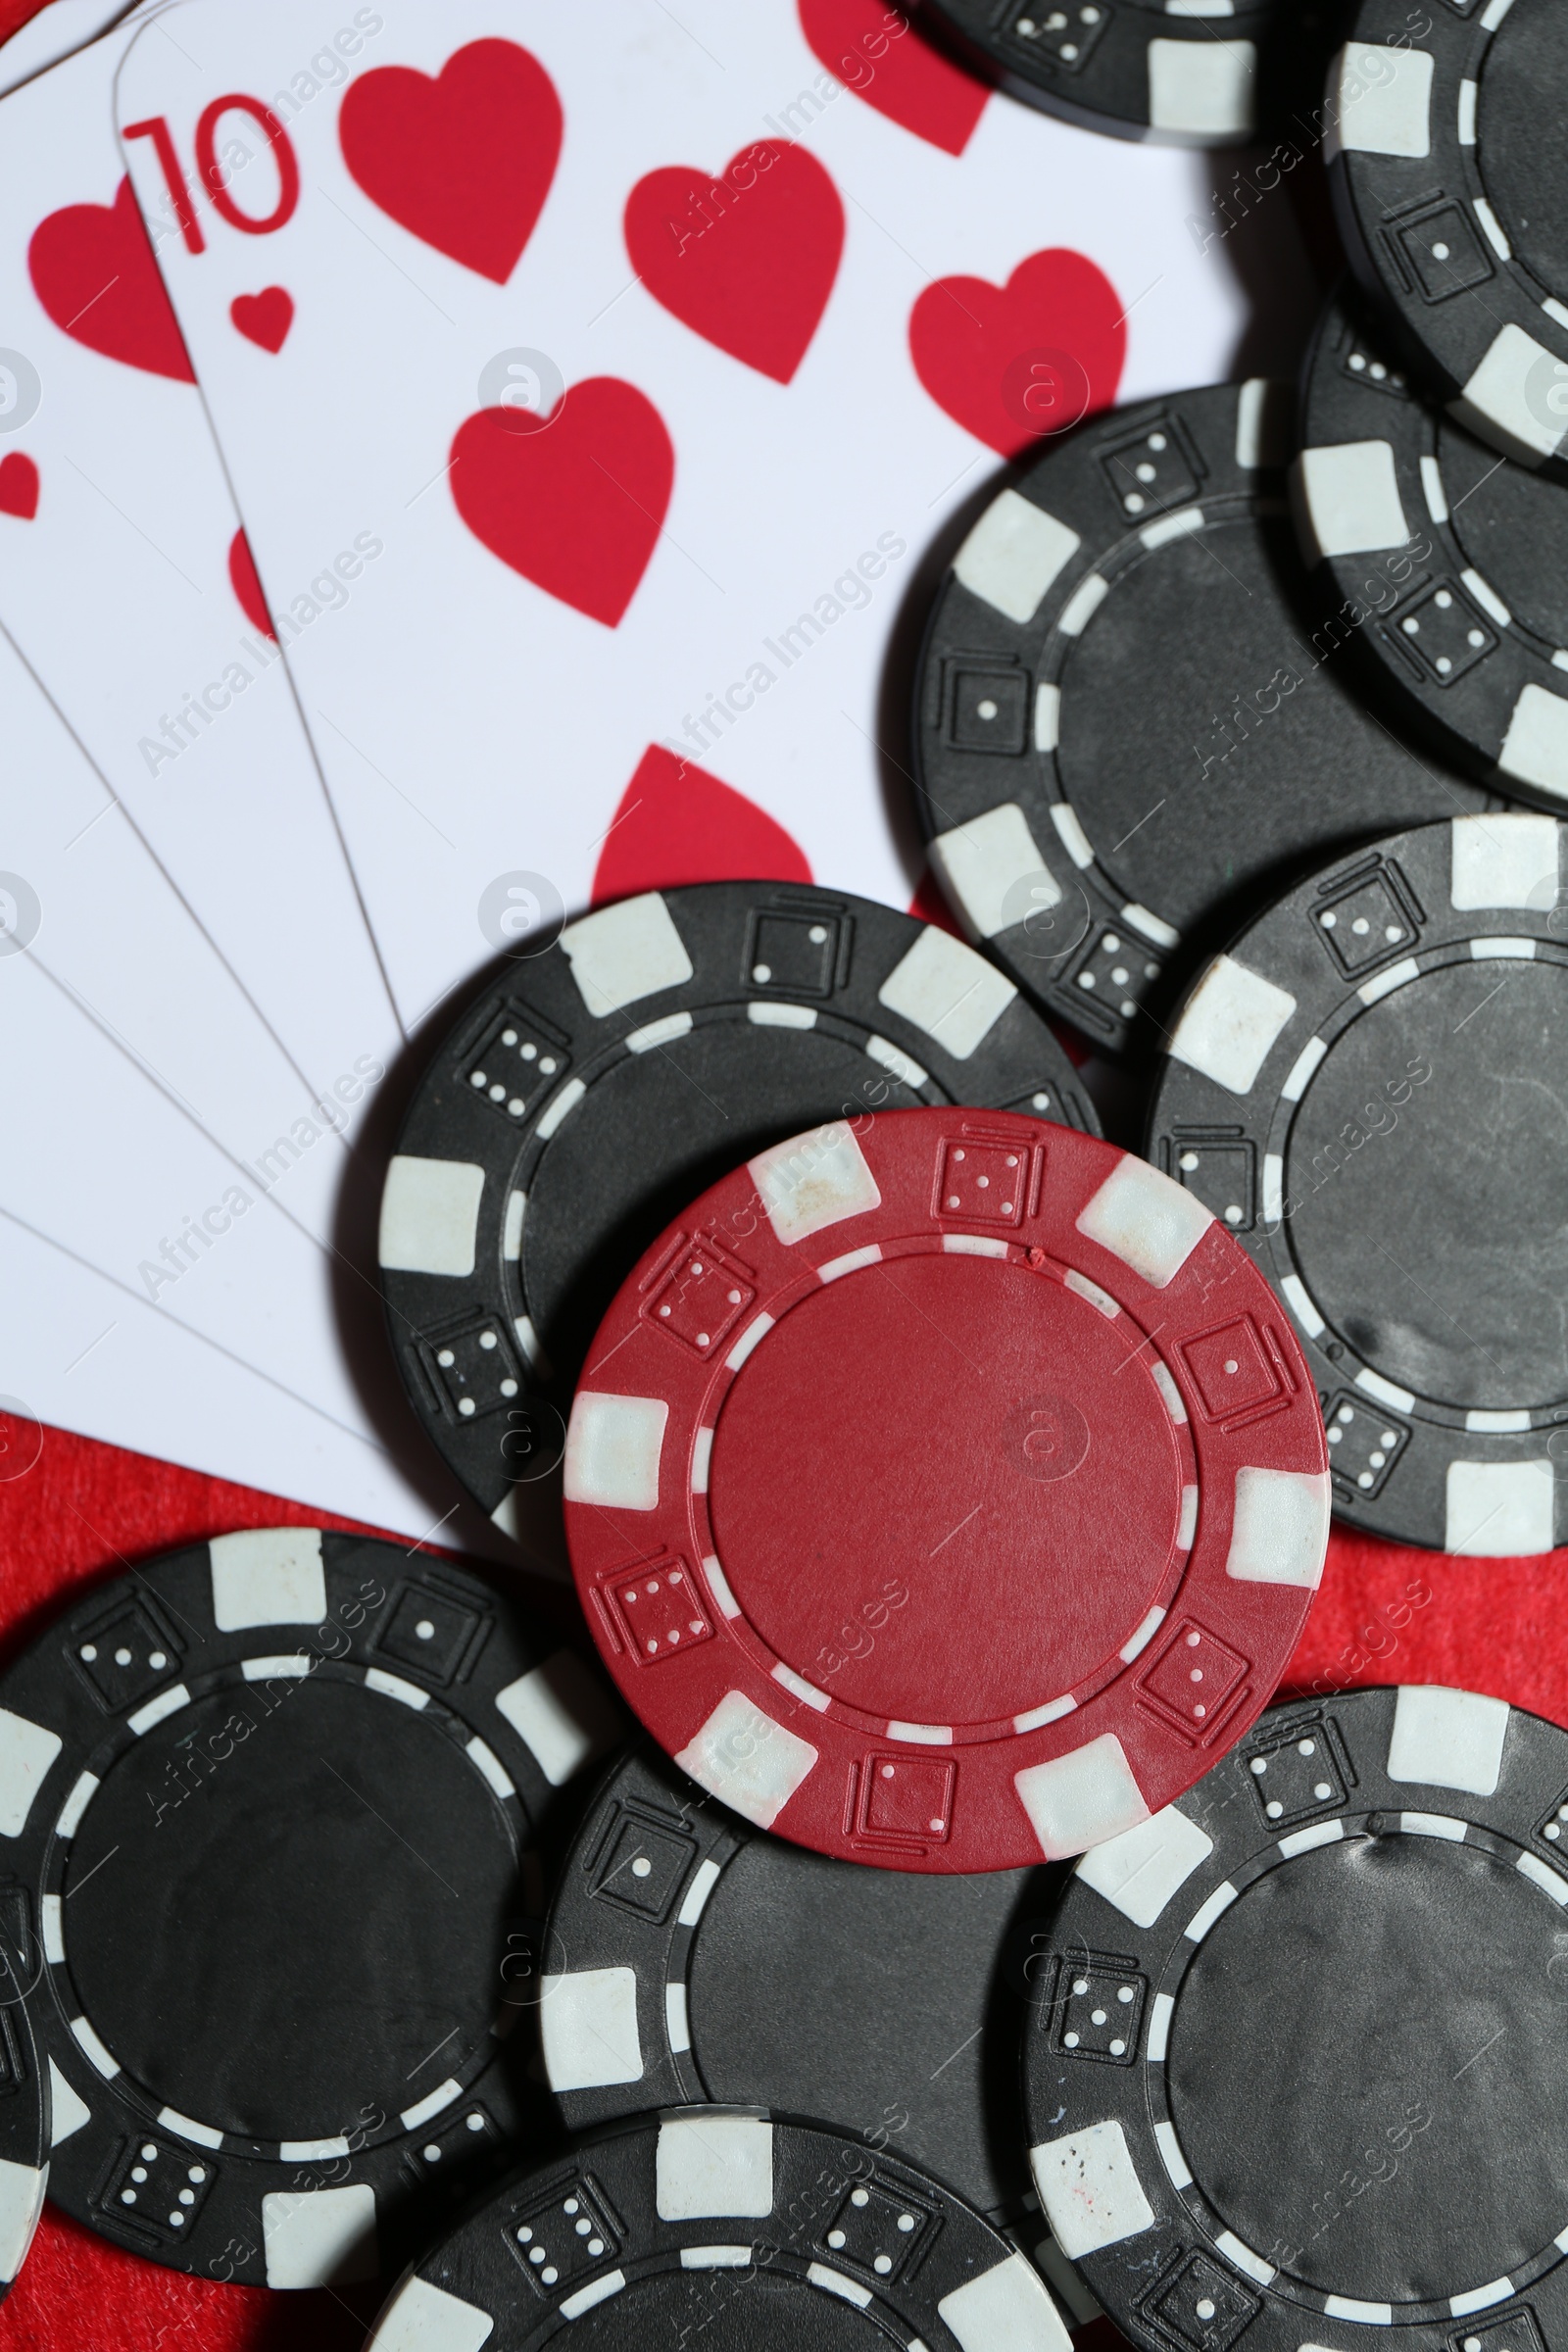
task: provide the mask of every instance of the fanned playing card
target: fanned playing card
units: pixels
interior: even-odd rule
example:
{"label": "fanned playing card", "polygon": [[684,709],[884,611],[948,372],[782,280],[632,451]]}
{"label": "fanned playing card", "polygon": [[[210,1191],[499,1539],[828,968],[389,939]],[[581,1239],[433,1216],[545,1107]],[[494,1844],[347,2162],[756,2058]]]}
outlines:
{"label": "fanned playing card", "polygon": [[140,31],[119,75],[118,116],[124,156],[247,521],[249,538],[405,1022],[413,1022],[491,953],[583,904],[654,777],[669,835],[701,861],[715,780],[791,837],[813,877],[906,905],[917,873],[901,717],[929,581],[1013,454],[1110,400],[1224,373],[1241,313],[1226,262],[1190,233],[1203,167],[1189,156],[1096,140],[987,92],[890,9],[848,0],[546,5],[544,0],[379,0],[375,7],[182,0]]}

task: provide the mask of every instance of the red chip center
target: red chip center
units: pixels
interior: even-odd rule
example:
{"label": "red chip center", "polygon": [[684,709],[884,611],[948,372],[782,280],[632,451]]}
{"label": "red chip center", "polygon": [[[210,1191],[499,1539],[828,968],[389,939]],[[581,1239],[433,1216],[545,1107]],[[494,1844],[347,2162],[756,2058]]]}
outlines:
{"label": "red chip center", "polygon": [[1061,1697],[1105,1665],[1140,1627],[1165,1583],[1181,1522],[1181,1454],[1137,1329],[1017,1262],[926,1250],[864,1267],[808,1295],[767,1334],[734,1378],[716,1424],[707,1501],[718,1559],[743,1616],[783,1662],[834,1698],[889,1721],[950,1726],[998,1723]]}

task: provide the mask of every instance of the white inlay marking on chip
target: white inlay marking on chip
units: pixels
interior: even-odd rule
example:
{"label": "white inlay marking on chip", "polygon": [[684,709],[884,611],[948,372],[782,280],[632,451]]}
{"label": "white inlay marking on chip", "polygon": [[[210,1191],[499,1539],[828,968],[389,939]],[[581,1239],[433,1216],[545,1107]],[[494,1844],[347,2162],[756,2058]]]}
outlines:
{"label": "white inlay marking on chip", "polygon": [[49,2059],[51,2097],[51,2148],[59,2146],[91,2120],[91,2110],[59,2070],[54,2059]]}
{"label": "white inlay marking on chip", "polygon": [[1326,1328],[1325,1323],[1299,1277],[1293,1272],[1280,1278],[1279,1288],[1296,1319],[1308,1337],[1315,1338]]}
{"label": "white inlay marking on chip", "polygon": [[720,1611],[726,1619],[733,1620],[741,1615],[740,1605],[735,1597],[716,1555],[705,1555],[703,1562],[704,1572]]}
{"label": "white inlay marking on chip", "polygon": [[1375,1398],[1396,1412],[1409,1412],[1415,1403],[1412,1394],[1365,1366],[1355,1375],[1355,1384]]}
{"label": "white inlay marking on chip", "polygon": [[559,2307],[562,2317],[572,2322],[624,2289],[627,2282],[624,2272],[617,2268],[592,2280],[564,2299]]}
{"label": "white inlay marking on chip", "polygon": [[662,1446],[669,1409],[667,1399],[578,1390],[568,1427],[564,1460],[564,1495],[566,1500],[645,1512],[658,1507]]}
{"label": "white inlay marking on chip", "polygon": [[107,2081],[113,2081],[120,2072],[119,2064],[111,2054],[85,2017],[79,2015],[69,2022],[71,2032],[95,2071]]}
{"label": "white inlay marking on chip", "polygon": [[1223,1882],[1212,1890],[1184,1929],[1185,1937],[1195,1944],[1201,1942],[1218,1919],[1238,1898],[1238,1889],[1230,1882]]}
{"label": "white inlay marking on chip", "polygon": [[963,2352],[1067,2352],[1071,2339],[1038,2272],[1023,2253],[1017,2252],[947,2293],[938,2304],[939,2315]]}
{"label": "white inlay marking on chip", "polygon": [[1328,1541],[1331,1506],[1330,1473],[1292,1472],[1249,1465],[1237,1471],[1234,1522],[1225,1574],[1238,1581],[1316,1589],[1321,1581]]}
{"label": "white inlay marking on chip", "polygon": [[1283,1858],[1289,1859],[1319,1847],[1341,1841],[1344,1836],[1344,1825],[1341,1819],[1317,1823],[1278,1840],[1278,1848]]}
{"label": "white inlay marking on chip", "polygon": [[1153,1288],[1163,1290],[1174,1280],[1214,1222],[1212,1214],[1194,1195],[1142,1160],[1125,1154],[1079,1214],[1075,1229],[1123,1261]]}
{"label": "white inlay marking on chip", "polygon": [[545,1975],[541,1988],[540,2018],[543,2058],[548,2081],[556,2093],[632,2083],[642,2081],[644,2070],[637,2012],[637,1978],[630,1966]]}
{"label": "white inlay marking on chip", "polygon": [[696,1927],[710,1897],[721,1875],[721,1866],[710,1859],[705,1859],[698,1866],[692,1877],[677,1916],[678,1924],[687,1928]]}
{"label": "white inlay marking on chip", "polygon": [[681,2248],[681,2268],[697,2270],[750,2267],[755,2249],[750,2245],[712,2245]]}
{"label": "white inlay marking on chip", "polygon": [[731,1690],[673,1760],[704,1788],[759,1827],[769,1829],[815,1766],[819,1751],[772,1717],[763,1713],[744,1692]]}
{"label": "white inlay marking on chip", "polygon": [[389,1163],[381,1203],[378,1244],[379,1264],[385,1269],[458,1278],[471,1276],[475,1265],[478,1216],[485,1179],[483,1168],[473,1163],[398,1154]]}
{"label": "white inlay marking on chip", "polygon": [[126,1727],[138,1739],[170,1716],[178,1712],[191,1703],[190,1692],[186,1686],[179,1684],[160,1693],[126,1718]]}
{"label": "white inlay marking on chip", "polygon": [[1058,1859],[1082,1853],[1086,1848],[1121,1835],[1149,1819],[1149,1808],[1119,1739],[1108,1732],[1060,1756],[1027,1768],[1014,1775],[1014,1787],[1046,1860]]}
{"label": "white inlay marking on chip", "polygon": [[380,1694],[391,1698],[416,1712],[425,1710],[430,1702],[430,1693],[403,1678],[374,1667],[366,1670],[365,1683],[367,1688]]}
{"label": "white inlay marking on chip", "polygon": [[805,1031],[812,1029],[818,1023],[816,1008],[783,1001],[752,1002],[748,1006],[748,1018],[753,1024]]}
{"label": "white inlay marking on chip", "polygon": [[818,1279],[825,1284],[835,1281],[850,1273],[880,1262],[883,1254],[880,1245],[873,1244],[826,1261],[817,1267]]}
{"label": "white inlay marking on chip", "polygon": [[1403,1686],[1398,1690],[1387,1766],[1391,1780],[1461,1790],[1484,1797],[1496,1793],[1511,1710],[1504,1700],[1440,1686]]}
{"label": "white inlay marking on chip", "polygon": [[659,2217],[669,2224],[710,2218],[768,2219],[773,2213],[773,2127],[767,2119],[708,2111],[696,2117],[667,2116],[660,2122],[656,2163],[656,2198]]}
{"label": "white inlay marking on chip", "polygon": [[642,1054],[672,1042],[690,1033],[694,1024],[690,1012],[676,1012],[628,1033],[624,1040],[627,1051],[636,1054]]}
{"label": "white inlay marking on chip", "polygon": [[365,2352],[481,2352],[497,2326],[493,2315],[427,2282],[416,2273],[410,2276],[381,2314],[365,2348]]}
{"label": "white inlay marking on chip", "polygon": [[328,1613],[320,1530],[307,1528],[246,1530],[212,1540],[209,1545],[211,1585],[215,1624],[225,1633],[282,1624],[320,1626]]}
{"label": "white inlay marking on chip", "polygon": [[549,1102],[536,1123],[536,1134],[540,1140],[547,1141],[557,1133],[569,1115],[586,1095],[586,1084],[578,1078],[571,1078],[563,1085]]}
{"label": "white inlay marking on chip", "polygon": [[1203,41],[1154,38],[1148,43],[1149,109],[1152,128],[1169,137],[1203,142],[1215,137],[1244,137],[1255,126],[1256,44],[1232,38]]}
{"label": "white inlay marking on chip", "polygon": [[1387,439],[1376,439],[1305,448],[1297,463],[1299,499],[1318,559],[1398,548],[1407,544],[1410,534],[1400,499],[1394,451]]}
{"label": "white inlay marking on chip", "polygon": [[1555,1547],[1554,1466],[1548,1457],[1513,1462],[1452,1461],[1446,1470],[1445,1549],[1451,1553],[1484,1557],[1538,1556]]}
{"label": "white inlay marking on chip", "polygon": [[1079,534],[1015,490],[1007,489],[992,502],[970,531],[954,560],[954,574],[969,593],[1019,626],[1031,622],[1042,601],[1081,546]]}
{"label": "white inlay marking on chip", "polygon": [[669,1980],[664,1987],[665,2027],[666,2040],[671,2051],[682,2054],[691,2048],[687,1992],[684,1983]]}
{"label": "white inlay marking on chip", "polygon": [[[1057,686],[1049,682],[1041,682],[1036,689],[1034,711],[1034,746],[1037,751],[1048,753],[1055,749],[1058,736],[1060,692]],[[1056,821],[1058,808],[1064,804],[1052,804],[1052,818]]]}
{"label": "white inlay marking on chip", "polygon": [[376,2278],[379,2268],[375,2231],[375,2195],[367,2182],[304,2192],[296,2190],[264,2194],[261,2200],[267,2284],[275,2289],[300,2289],[348,2283]]}
{"label": "white inlay marking on chip", "polygon": [[942,1236],[942,1247],[945,1253],[1005,1259],[1008,1253],[1008,1244],[1002,1238],[945,1231]]}
{"label": "white inlay marking on chip", "polygon": [[[916,1092],[928,1082],[929,1073],[900,1047],[874,1033],[866,1037],[865,1050],[867,1056],[889,1071],[898,1082]],[[961,943],[950,942],[956,946]]]}
{"label": "white inlay marking on chip", "polygon": [[1168,1048],[1171,1057],[1187,1064],[1240,1098],[1249,1094],[1298,1007],[1294,996],[1231,956],[1222,955],[1212,961],[1190,995]]}
{"label": "white inlay marking on chip", "polygon": [[59,1734],[10,1710],[0,1709],[0,1837],[17,1838],[23,1834],[33,1802],[64,1743]]}
{"label": "white inlay marking on chip", "polygon": [[1149,2063],[1163,2063],[1167,2054],[1169,2027],[1174,2011],[1174,1998],[1168,1992],[1157,1993],[1152,2003],[1146,2044],[1146,2058]]}
{"label": "white inlay marking on chip", "polygon": [[934,838],[927,853],[950,896],[975,939],[990,939],[1035,912],[1046,911],[1061,903],[1064,895],[1032,834],[1021,808],[1008,802]]}
{"label": "white inlay marking on chip", "polygon": [[790,1139],[754,1157],[747,1165],[778,1241],[785,1247],[794,1247],[828,1228],[875,1209],[881,1202],[879,1188],[851,1128],[843,1122],[833,1122]]}
{"label": "white inlay marking on chip", "polygon": [[503,1242],[503,1257],[507,1263],[519,1263],[526,1205],[526,1194],[520,1190],[513,1190],[509,1195],[505,1212]]}
{"label": "white inlay marking on chip", "polygon": [[1451,1842],[1464,1842],[1468,1826],[1464,1821],[1448,1816],[1418,1812],[1401,1812],[1397,1820],[1400,1834],[1424,1836]]}
{"label": "white inlay marking on chip", "polygon": [[1014,1734],[1022,1735],[1063,1718],[1077,1709],[1077,1699],[1070,1694],[1065,1694],[1018,1715],[1013,1720]]}
{"label": "white inlay marking on chip", "polygon": [[829,1696],[781,1661],[776,1661],[771,1671],[773,1679],[794,1697],[818,1712],[826,1712],[832,1703]]}
{"label": "white inlay marking on chip", "polygon": [[706,1494],[708,1490],[714,1431],[712,1427],[700,1427],[694,1440],[691,1478],[691,1491],[695,1494]]}
{"label": "white inlay marking on chip", "polygon": [[1165,1362],[1156,1358],[1151,1366],[1152,1375],[1171,1420],[1179,1426],[1188,1424],[1189,1416],[1173,1376]]}
{"label": "white inlay marking on chip", "polygon": [[[1479,424],[1484,435],[1516,461],[1532,467],[1559,452],[1567,428],[1538,387],[1551,387],[1562,380],[1561,365],[1552,353],[1519,326],[1509,323],[1501,327],[1450,409],[1461,424]],[[1478,201],[1475,214],[1489,236],[1496,226],[1495,217]]]}
{"label": "white inlay marking on chip", "polygon": [[1139,1826],[1084,1854],[1075,1875],[1139,1928],[1149,1929],[1160,1918],[1170,1901],[1213,1851],[1213,1839],[1176,1806],[1168,1806]]}
{"label": "white inlay marking on chip", "polygon": [[1502,774],[1568,800],[1568,700],[1531,681],[1519,693],[1498,757],[1498,769]]}
{"label": "white inlay marking on chip", "polygon": [[690,982],[695,970],[662,896],[650,893],[593,912],[563,930],[559,945],[569,960],[575,984],[590,1014],[601,1020],[653,994]]}
{"label": "white inlay marking on chip", "polygon": [[1030,2162],[1036,2189],[1054,2237],[1068,2258],[1074,2261],[1145,2231],[1154,2225],[1155,2215],[1144,2191],[1122,2125],[1111,2118],[1030,2149]]}
{"label": "white inlay marking on chip", "polygon": [[1549,815],[1523,813],[1473,815],[1450,819],[1450,903],[1456,911],[1524,909],[1549,914],[1560,902],[1560,821]]}
{"label": "white inlay marking on chip", "polygon": [[773,1326],[774,1319],[765,1312],[760,1312],[744,1330],[734,1344],[725,1359],[727,1368],[733,1372],[741,1368]]}
{"label": "white inlay marking on chip", "polygon": [[1162,1606],[1152,1607],[1137,1630],[1118,1652],[1124,1663],[1131,1663],[1142,1653],[1165,1619],[1167,1612]]}
{"label": "white inlay marking on chip", "polygon": [[990,1035],[1018,994],[1012,982],[972,949],[935,926],[927,926],[879,989],[877,1001],[917,1027],[956,1060],[967,1061]]}
{"label": "white inlay marking on chip", "polygon": [[1420,161],[1431,153],[1430,111],[1435,60],[1426,50],[1350,42],[1342,51],[1329,76],[1331,114],[1337,119],[1337,143],[1341,149]]}
{"label": "white inlay marking on chip", "polygon": [[498,1691],[494,1702],[498,1711],[528,1747],[551,1787],[561,1787],[625,1737],[625,1719],[602,1681],[574,1652],[562,1649]]}
{"label": "white inlay marking on chip", "polygon": [[1275,2269],[1229,2230],[1220,2230],[1215,2239],[1216,2246],[1234,2266],[1262,2284],[1269,2284],[1276,2275]]}
{"label": "white inlay marking on chip", "polygon": [[1107,582],[1099,572],[1090,572],[1079,584],[1065,603],[1058,616],[1056,626],[1064,636],[1079,637],[1109,591]]}
{"label": "white inlay marking on chip", "polygon": [[1173,2122],[1163,2119],[1154,2124],[1154,2138],[1166,2170],[1174,2185],[1180,2190],[1191,2184],[1193,2176],[1182,2152]]}
{"label": "white inlay marking on chip", "polygon": [[1420,968],[1414,958],[1408,958],[1368,979],[1355,991],[1361,1002],[1369,1006],[1420,978]]}
{"label": "white inlay marking on chip", "polygon": [[98,1777],[84,1770],[78,1777],[69,1792],[56,1823],[56,1835],[65,1841],[74,1837],[84,1811],[100,1785]]}

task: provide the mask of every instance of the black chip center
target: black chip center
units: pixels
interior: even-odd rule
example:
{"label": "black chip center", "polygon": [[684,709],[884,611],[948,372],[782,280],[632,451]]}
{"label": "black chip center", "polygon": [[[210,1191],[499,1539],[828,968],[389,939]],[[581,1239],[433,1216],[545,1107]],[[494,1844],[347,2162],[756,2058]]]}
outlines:
{"label": "black chip center", "polygon": [[826,1031],[755,1024],[741,1011],[735,1017],[702,1021],[672,1043],[618,1059],[595,1082],[549,1144],[530,1183],[522,1246],[522,1274],[528,1309],[558,1379],[571,1379],[622,1280],[645,1250],[710,1186],[766,1147],[824,1122],[873,1109],[917,1108],[921,1099],[845,1040]]}
{"label": "black chip center", "polygon": [[[1522,466],[1498,461],[1497,455],[1444,416],[1438,428],[1439,461],[1453,531],[1469,563],[1504,601],[1514,618],[1551,649],[1568,646],[1568,489]],[[1561,421],[1568,428],[1567,408]]]}
{"label": "black chip center", "polygon": [[[1483,960],[1447,964],[1396,991],[1358,1016],[1337,1041],[1307,1090],[1291,1131],[1286,1169],[1291,1245],[1307,1289],[1326,1319],[1375,1370],[1419,1396],[1461,1409],[1502,1410],[1544,1406],[1568,1396],[1568,970],[1547,960]],[[1412,1085],[1411,1071],[1426,1066],[1431,1077]],[[1402,1105],[1390,1097],[1408,1086]]]}
{"label": "black chip center", "polygon": [[695,2055],[710,2098],[719,2104],[761,2104],[778,2113],[820,2116],[865,2133],[885,2133],[894,2154],[938,2173],[984,2210],[997,2208],[1026,2185],[1005,2155],[1022,2141],[1014,2114],[1017,2018],[984,2037],[1008,1923],[1039,1878],[1028,1871],[930,1877],[825,1859],[780,1840],[752,1839],[729,1861],[704,1910],[688,1967],[689,2014]]}
{"label": "black chip center", "polygon": [[1335,662],[1316,660],[1309,624],[1292,606],[1287,584],[1300,582],[1300,565],[1286,524],[1240,516],[1165,543],[1117,578],[1066,659],[1061,681],[1058,773],[1102,866],[1121,894],[1186,933],[1232,894],[1277,885],[1330,846],[1451,813],[1452,799],[1340,682]]}
{"label": "black chip center", "polygon": [[[71,1853],[63,1891],[67,1960],[87,2019],[123,2069],[157,2104],[237,2136],[275,2142],[369,2134],[464,2071],[490,2034],[508,1916],[514,1910],[518,1858],[503,1808],[458,1744],[415,1708],[326,1673],[269,1689],[270,1714],[255,1686],[226,1688],[165,1719],[119,1758],[88,1806]],[[226,1745],[225,1727],[243,1712],[257,1727],[220,1763],[194,1769],[189,1742],[215,1753]]]}
{"label": "black chip center", "polygon": [[1223,1914],[1198,1950],[1177,1998],[1166,2069],[1171,2110],[1184,2155],[1208,2202],[1249,2248],[1315,2290],[1371,2302],[1433,2302],[1501,2278],[1548,2246],[1568,2216],[1568,2005],[1561,1909],[1509,1864],[1471,1845],[1408,1834],[1326,1845],[1267,1872]]}
{"label": "black chip center", "polygon": [[1491,41],[1481,75],[1478,120],[1479,164],[1487,193],[1504,227],[1513,250],[1552,296],[1568,299],[1568,164],[1564,163],[1563,127],[1568,119],[1568,25],[1557,0],[1515,0]]}

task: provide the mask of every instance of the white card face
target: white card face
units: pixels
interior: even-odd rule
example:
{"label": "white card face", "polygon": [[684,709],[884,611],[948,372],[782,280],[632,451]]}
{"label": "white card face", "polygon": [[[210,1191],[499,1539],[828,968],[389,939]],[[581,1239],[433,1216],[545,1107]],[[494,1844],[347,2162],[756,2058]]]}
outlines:
{"label": "white card face", "polygon": [[[344,1432],[158,1308],[0,1213],[0,1408],[22,1407],[27,1417],[412,1535],[423,1533],[438,1515],[368,1432]],[[26,1475],[35,1456],[22,1442],[0,1466],[0,1512],[5,1508],[9,1477]]]}
{"label": "white card face", "polygon": [[[245,571],[233,500],[125,180],[112,120],[112,83],[129,30],[96,43],[0,103],[0,617],[122,808],[287,1054],[297,1096],[328,1089],[362,1054],[389,1060],[399,1034],[335,822],[278,651],[242,601],[266,617]],[[159,932],[145,933],[143,954],[156,962],[164,951]]]}
{"label": "white card face", "polygon": [[[997,483],[1004,456],[1090,407],[1225,375],[1243,316],[1221,244],[1204,256],[1186,220],[1209,211],[1203,158],[1093,137],[981,90],[871,0],[691,0],[674,12],[652,0],[181,0],[130,43],[116,97],[123,150],[210,407],[406,1024],[499,945],[493,906],[531,873],[576,908],[653,808],[683,880],[725,869],[726,784],[776,822],[816,879],[905,905],[919,864],[896,715],[939,554]],[[375,547],[339,609],[315,612],[311,584],[342,550]]]}
{"label": "white card face", "polygon": [[[0,946],[7,950],[0,978],[30,961],[149,1085],[182,1125],[226,1156],[238,1177],[317,1246],[329,1248],[348,1155],[346,1136],[385,1072],[380,1060],[367,1049],[318,1095],[291,1065],[6,637],[0,632]],[[92,1158],[118,1164],[121,1141],[110,1128],[93,1129],[92,1108],[63,1064],[58,1073],[61,1114],[79,1116]],[[44,1119],[7,1162],[42,1170],[53,1156],[56,1130]]]}

